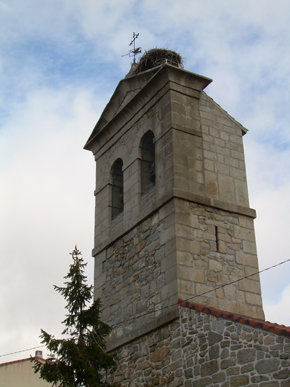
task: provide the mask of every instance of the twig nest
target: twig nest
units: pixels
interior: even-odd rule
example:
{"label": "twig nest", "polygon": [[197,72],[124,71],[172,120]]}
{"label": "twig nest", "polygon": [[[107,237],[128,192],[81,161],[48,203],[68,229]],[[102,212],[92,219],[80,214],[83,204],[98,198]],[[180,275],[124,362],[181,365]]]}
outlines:
{"label": "twig nest", "polygon": [[177,53],[173,51],[165,49],[160,49],[156,48],[145,52],[138,63],[134,70],[135,74],[145,71],[165,63],[178,67],[182,67],[182,60],[181,56]]}

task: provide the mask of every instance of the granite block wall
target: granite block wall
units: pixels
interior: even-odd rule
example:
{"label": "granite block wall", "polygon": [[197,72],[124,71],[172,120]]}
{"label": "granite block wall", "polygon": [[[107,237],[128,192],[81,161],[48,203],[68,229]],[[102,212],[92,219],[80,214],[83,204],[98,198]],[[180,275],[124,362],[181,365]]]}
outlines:
{"label": "granite block wall", "polygon": [[[117,351],[120,366],[115,371],[113,380],[120,386],[175,386],[198,387],[202,386],[229,387],[239,386],[288,387],[290,383],[290,338],[261,329],[204,313],[184,307],[179,307],[179,317],[174,321],[137,339],[121,347]],[[288,337],[290,332],[288,327]]]}
{"label": "granite block wall", "polygon": [[173,201],[171,201],[143,221],[96,256],[95,261],[95,298],[100,297],[104,306],[102,318],[114,328],[115,339],[123,339],[126,335],[139,334],[141,329],[148,330],[148,322],[153,321],[163,314],[162,308],[171,304],[175,305],[178,297],[177,289],[175,244],[174,225],[174,210]]}
{"label": "granite block wall", "polygon": [[[179,297],[183,299],[194,297],[193,301],[241,314],[264,319],[259,275],[251,275],[259,271],[256,249],[253,220],[246,216],[217,209],[184,200],[175,200],[176,243],[178,288]],[[220,286],[231,282],[233,284],[222,287]],[[240,281],[244,277],[248,277]]]}

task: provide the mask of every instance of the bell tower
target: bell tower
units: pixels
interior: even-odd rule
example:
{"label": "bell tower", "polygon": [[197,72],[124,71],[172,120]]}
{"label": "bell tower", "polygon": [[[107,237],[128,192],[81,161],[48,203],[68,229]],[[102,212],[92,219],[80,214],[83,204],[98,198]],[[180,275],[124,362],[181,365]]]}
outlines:
{"label": "bell tower", "polygon": [[93,254],[95,261],[95,296],[103,300],[103,319],[114,328],[108,349],[115,348],[159,327],[176,318],[178,312],[177,303],[179,298],[185,299],[231,312],[264,319],[259,276],[254,276],[223,287],[219,286],[239,279],[257,271],[258,267],[253,221],[256,212],[249,205],[242,137],[247,131],[203,91],[212,79],[182,69],[180,56],[173,51],[154,49],[147,52],[118,85],[87,142],[84,148],[93,152],[96,164],[95,213],[95,233]]}

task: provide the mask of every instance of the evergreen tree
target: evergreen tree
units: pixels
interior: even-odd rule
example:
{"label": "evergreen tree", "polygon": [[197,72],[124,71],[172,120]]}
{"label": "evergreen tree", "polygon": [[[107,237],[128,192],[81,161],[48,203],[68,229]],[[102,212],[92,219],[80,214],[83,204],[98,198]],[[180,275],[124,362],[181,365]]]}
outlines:
{"label": "evergreen tree", "polygon": [[111,332],[111,328],[106,324],[100,320],[100,313],[101,303],[99,299],[95,300],[91,306],[87,307],[93,296],[93,287],[87,285],[84,270],[86,264],[81,256],[81,252],[75,247],[74,251],[71,253],[73,260],[68,273],[65,277],[66,280],[63,287],[54,286],[55,290],[63,296],[67,302],[66,308],[68,312],[64,321],[65,328],[62,333],[66,337],[62,339],[58,339],[41,329],[41,336],[42,342],[52,354],[44,363],[37,359],[33,359],[35,373],[39,372],[41,378],[52,383],[53,386],[62,387],[72,387],[85,386],[87,387],[110,386],[106,381],[107,372],[111,370],[115,364],[115,356],[105,353],[105,337]]}

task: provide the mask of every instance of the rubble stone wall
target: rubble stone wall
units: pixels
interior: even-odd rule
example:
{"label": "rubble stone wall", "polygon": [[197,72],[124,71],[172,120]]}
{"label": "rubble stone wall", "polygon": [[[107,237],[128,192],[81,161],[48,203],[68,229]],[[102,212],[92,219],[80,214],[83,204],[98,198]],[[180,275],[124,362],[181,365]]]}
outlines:
{"label": "rubble stone wall", "polygon": [[188,387],[213,386],[226,387],[241,386],[288,387],[290,382],[290,338],[233,321],[203,313],[187,308],[179,307],[179,318],[172,322],[118,349],[119,366],[114,375],[114,381],[120,386],[184,386]]}
{"label": "rubble stone wall", "polygon": [[100,297],[104,306],[102,318],[114,328],[115,338],[124,339],[127,334],[131,335],[134,331],[137,336],[142,329],[148,331],[148,323],[163,315],[163,307],[170,305],[175,305],[178,298],[177,289],[174,223],[174,209],[172,200],[153,214],[143,221],[96,256],[95,261],[95,298]]}

